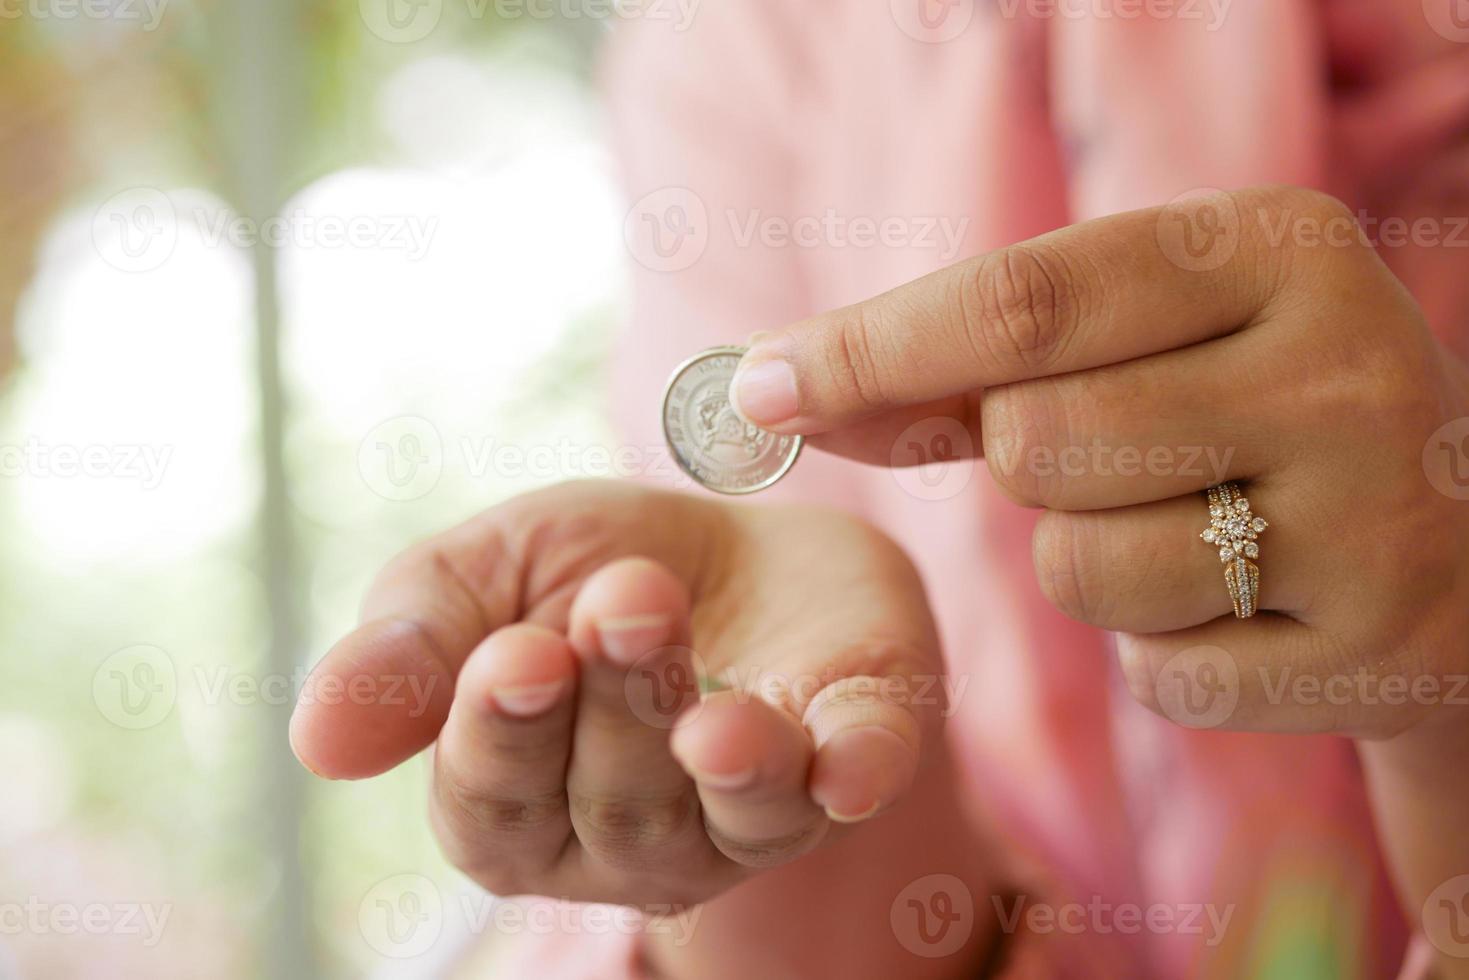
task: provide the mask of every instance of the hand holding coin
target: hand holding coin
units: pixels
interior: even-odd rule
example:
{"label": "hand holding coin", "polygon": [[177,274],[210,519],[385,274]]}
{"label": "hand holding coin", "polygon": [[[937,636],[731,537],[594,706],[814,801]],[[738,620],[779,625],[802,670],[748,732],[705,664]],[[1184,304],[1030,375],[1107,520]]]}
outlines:
{"label": "hand holding coin", "polygon": [[801,450],[802,436],[770,433],[745,420],[735,409],[730,396],[730,385],[745,349],[731,346],[711,348],[687,360],[675,370],[666,387],[662,407],[663,429],[668,446],[680,468],[708,490],[731,495],[754,493],[774,485],[792,468]]}

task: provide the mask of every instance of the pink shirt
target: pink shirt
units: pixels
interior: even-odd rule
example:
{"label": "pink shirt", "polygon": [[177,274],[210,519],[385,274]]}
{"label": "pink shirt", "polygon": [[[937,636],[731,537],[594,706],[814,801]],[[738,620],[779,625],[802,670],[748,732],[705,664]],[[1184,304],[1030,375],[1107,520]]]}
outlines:
{"label": "pink shirt", "polygon": [[[1165,19],[1044,16],[1044,10],[1092,10],[1098,4],[915,0],[705,0],[684,33],[665,20],[619,24],[604,68],[630,200],[660,224],[660,250],[637,244],[635,324],[617,362],[614,402],[630,443],[658,443],[656,402],[671,365],[691,353],[857,300],[962,258],[1093,216],[1164,202],[1189,190],[1276,182],[1320,186],[1348,195],[1364,176],[1333,155],[1341,107],[1327,84],[1323,50],[1397,70],[1434,42],[1417,0],[1383,3],[1244,0],[1221,5],[1180,0]],[[1067,975],[1392,977],[1403,968],[1410,931],[1389,891],[1352,743],[1335,738],[1186,731],[1139,708],[1122,687],[1106,634],[1065,620],[1042,599],[1031,572],[1030,539],[1035,516],[1003,501],[978,463],[962,487],[912,488],[889,473],[809,452],[769,499],[800,497],[855,511],[884,528],[916,557],[934,601],[951,671],[968,685],[948,729],[968,788],[1060,894],[1181,910],[1202,903],[1234,911],[1218,944],[1182,932],[1088,935],[1088,953],[1051,971]],[[630,940],[565,936],[522,949],[524,976],[629,976]],[[925,34],[918,7],[938,26]]]}

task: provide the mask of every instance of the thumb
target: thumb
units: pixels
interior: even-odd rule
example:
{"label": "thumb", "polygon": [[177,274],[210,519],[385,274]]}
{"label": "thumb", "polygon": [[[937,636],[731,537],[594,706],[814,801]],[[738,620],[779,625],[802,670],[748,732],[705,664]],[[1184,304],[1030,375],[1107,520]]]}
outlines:
{"label": "thumb", "polygon": [[334,645],[313,670],[302,689],[290,724],[290,742],[301,764],[318,775],[338,780],[373,776],[398,765],[433,742],[448,715],[458,672],[470,653],[496,624],[507,622],[512,596],[498,596],[488,587],[482,597],[460,568],[473,567],[466,556],[492,551],[471,523],[409,550],[389,564],[378,577],[363,606],[363,624]]}

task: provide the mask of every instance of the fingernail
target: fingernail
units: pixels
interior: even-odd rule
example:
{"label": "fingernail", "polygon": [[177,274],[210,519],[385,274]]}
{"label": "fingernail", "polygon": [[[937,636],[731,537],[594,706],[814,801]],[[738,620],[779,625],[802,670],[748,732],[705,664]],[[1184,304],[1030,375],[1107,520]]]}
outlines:
{"label": "fingernail", "polygon": [[913,761],[911,748],[893,731],[874,725],[840,730],[821,743],[811,780],[811,794],[813,801],[824,809],[831,820],[846,824],[864,821],[901,796],[910,780]]}
{"label": "fingernail", "polygon": [[831,807],[824,808],[828,818],[834,822],[846,824],[853,824],[867,820],[876,813],[879,808],[880,803],[874,802],[865,810],[859,813],[845,814],[838,813]]}
{"label": "fingernail", "polygon": [[666,614],[645,614],[601,620],[597,627],[602,649],[608,659],[625,666],[630,666],[647,653],[669,642],[671,627],[671,617]]}
{"label": "fingernail", "polygon": [[766,426],[780,424],[796,417],[798,410],[796,377],[791,365],[783,359],[774,359],[743,366],[737,370],[732,383],[731,396],[735,410],[746,420],[756,425]]}
{"label": "fingernail", "polygon": [[506,714],[517,717],[526,718],[538,715],[549,709],[567,687],[567,680],[542,684],[500,688],[491,691],[491,696],[495,704]]}

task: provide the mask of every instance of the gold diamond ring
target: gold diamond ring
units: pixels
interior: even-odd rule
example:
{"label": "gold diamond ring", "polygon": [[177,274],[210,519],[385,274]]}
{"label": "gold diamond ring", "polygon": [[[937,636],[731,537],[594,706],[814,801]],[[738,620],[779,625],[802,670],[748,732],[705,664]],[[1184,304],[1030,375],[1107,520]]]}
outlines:
{"label": "gold diamond ring", "polygon": [[1225,566],[1225,582],[1232,600],[1235,614],[1240,619],[1250,618],[1258,611],[1259,567],[1251,560],[1259,557],[1258,536],[1269,526],[1267,521],[1251,513],[1250,504],[1236,483],[1228,482],[1207,491],[1211,522],[1201,535],[1202,540],[1217,547],[1220,560]]}

